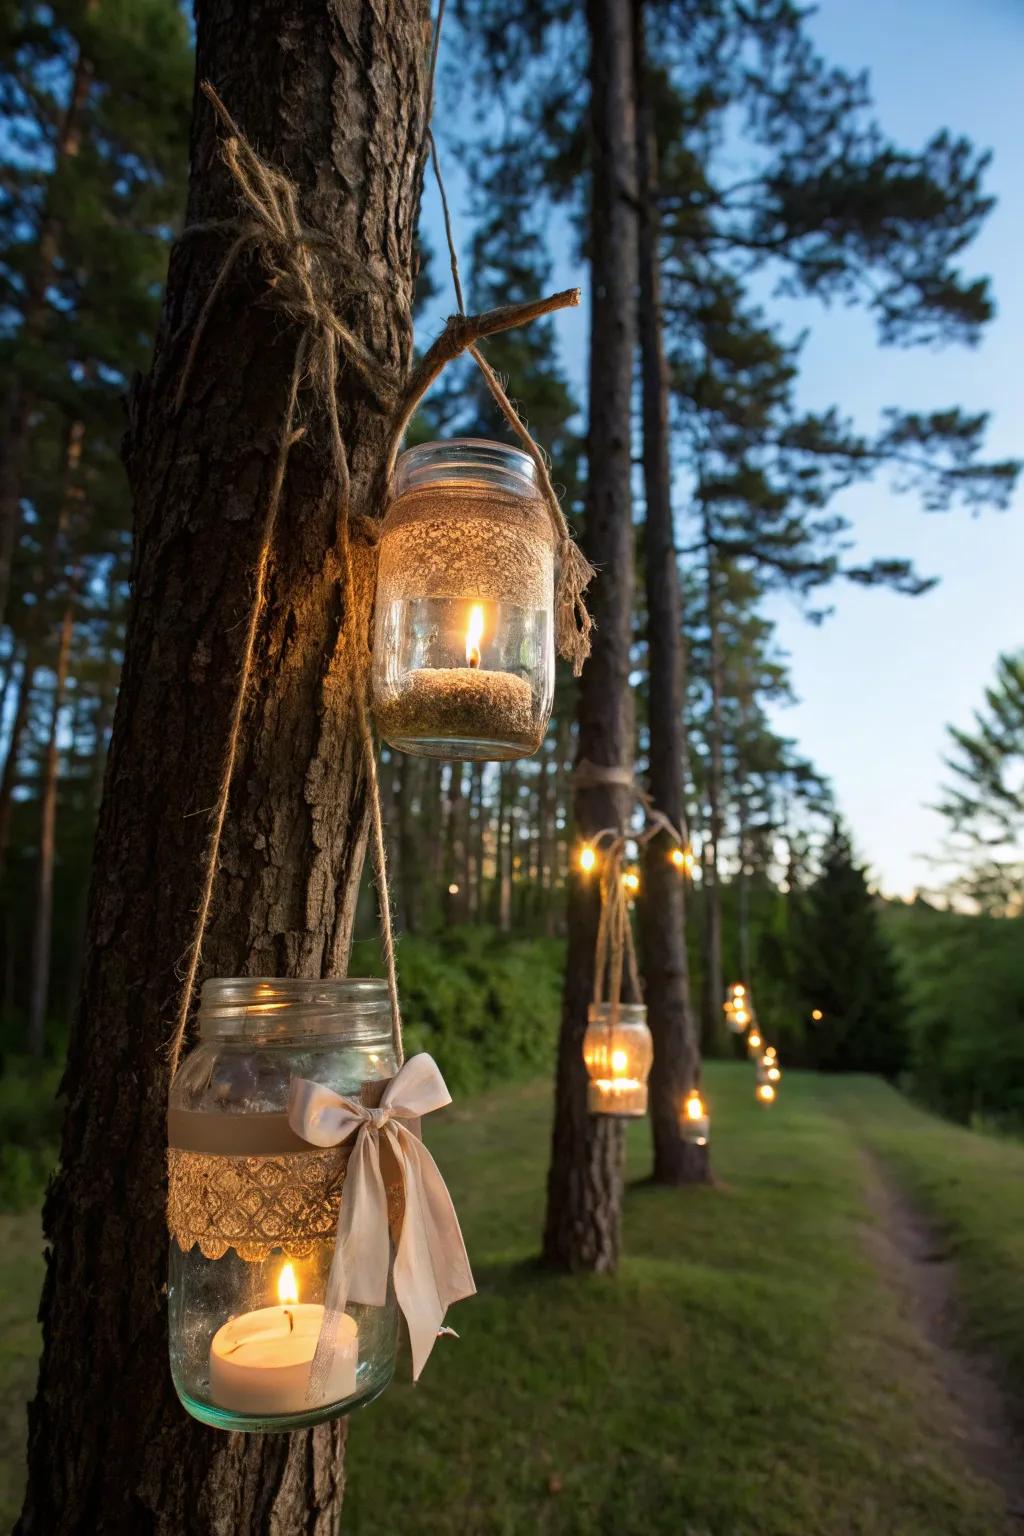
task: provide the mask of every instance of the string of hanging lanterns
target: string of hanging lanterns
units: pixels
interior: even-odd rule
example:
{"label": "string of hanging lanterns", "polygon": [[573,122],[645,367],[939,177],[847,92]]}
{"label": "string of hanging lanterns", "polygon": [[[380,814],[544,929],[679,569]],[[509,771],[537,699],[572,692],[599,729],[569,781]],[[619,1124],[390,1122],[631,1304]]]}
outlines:
{"label": "string of hanging lanterns", "polygon": [[[588,1111],[595,1115],[638,1117],[646,1113],[648,1101],[647,1080],[653,1060],[653,1042],[643,1002],[622,1003],[621,990],[624,975],[628,977],[634,997],[640,999],[640,988],[629,912],[642,887],[639,869],[625,862],[630,842],[640,849],[665,830],[673,840],[666,858],[683,877],[691,875],[696,861],[692,849],[669,820],[654,808],[645,792],[634,787],[634,794],[647,813],[647,827],[628,837],[616,828],[605,828],[579,846],[576,856],[576,868],[585,879],[598,873],[600,909],[594,969],[595,985],[582,1052],[588,1075]],[[696,1083],[685,1094],[678,1108],[678,1131],[682,1140],[706,1147],[710,1134],[710,1113]],[[604,991],[607,974],[608,996]]]}
{"label": "string of hanging lanterns", "polygon": [[755,1098],[758,1103],[767,1106],[775,1102],[782,1073],[776,1048],[766,1044],[759,1026],[749,986],[741,981],[730,985],[723,1007],[729,1028],[737,1035],[745,1034],[748,1058],[755,1063]]}

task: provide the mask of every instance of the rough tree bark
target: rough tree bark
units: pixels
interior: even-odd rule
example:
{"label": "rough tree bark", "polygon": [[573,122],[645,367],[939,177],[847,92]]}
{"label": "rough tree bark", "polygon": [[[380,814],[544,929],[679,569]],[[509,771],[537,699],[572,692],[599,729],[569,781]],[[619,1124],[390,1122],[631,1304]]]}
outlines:
{"label": "rough tree bark", "polygon": [[[655,805],[679,830],[685,826],[684,775],[687,758],[684,719],[685,663],[678,561],[673,528],[669,434],[669,383],[662,324],[658,207],[657,144],[653,112],[647,87],[643,0],[634,0],[634,45],[637,99],[637,159],[640,196],[639,243],[639,301],[645,506],[644,542],[649,678],[649,789]],[[678,1185],[709,1180],[708,1148],[679,1137],[680,1113],[687,1093],[700,1082],[700,1053],[691,1003],[686,928],[685,875],[671,864],[672,838],[663,830],[647,843],[639,914],[645,992],[654,1044],[654,1061],[650,1079],[650,1116],[653,1145],[653,1180],[659,1184]]]}
{"label": "rough tree bark", "polygon": [[[291,1536],[335,1533],[343,1485],[344,1421],[288,1436],[225,1435],[190,1421],[175,1399],[166,1362],[164,1179],[168,1040],[201,885],[207,818],[222,767],[296,335],[264,302],[266,283],[255,260],[242,261],[219,295],[181,412],[172,407],[189,335],[226,251],[223,236],[184,241],[174,253],[152,372],[134,397],[128,466],[135,486],[134,593],[94,862],[81,1006],[69,1049],[61,1165],[46,1202],[45,1225],[50,1251],[42,1304],[44,1349],[38,1393],[30,1411],[29,1480],[21,1536]],[[337,506],[322,423],[317,417],[293,449],[273,546],[268,589],[203,958],[203,975],[323,975],[345,965],[365,840],[365,790],[352,714],[351,679],[338,657],[344,627],[337,546]],[[409,361],[428,32],[425,0],[267,0],[244,15],[225,0],[199,0],[196,69],[216,84],[247,134],[298,182],[303,223],[331,232],[343,257],[335,302],[345,321],[380,359],[402,374]],[[353,473],[353,512],[369,514],[389,425],[352,368],[343,369],[338,400]],[[238,215],[209,105],[198,97],[193,123],[188,224]],[[349,267],[367,271],[367,288],[356,292]]]}
{"label": "rough tree bark", "polygon": [[[593,586],[594,645],[579,688],[577,762],[632,769],[634,758],[633,722],[628,683],[634,575],[634,537],[631,514],[631,385],[636,336],[637,211],[631,15],[630,0],[589,0],[587,11],[590,45],[592,190],[589,239],[592,287],[587,490],[584,548],[601,573]],[[611,1272],[618,1260],[622,1175],[622,1126],[616,1119],[588,1116],[582,1046],[591,994],[598,913],[597,881],[572,874],[569,887],[568,944],[555,1093],[555,1110],[543,1245],[544,1262],[559,1269]],[[575,828],[585,839],[604,827],[625,825],[625,790],[606,785],[576,788],[573,803]]]}

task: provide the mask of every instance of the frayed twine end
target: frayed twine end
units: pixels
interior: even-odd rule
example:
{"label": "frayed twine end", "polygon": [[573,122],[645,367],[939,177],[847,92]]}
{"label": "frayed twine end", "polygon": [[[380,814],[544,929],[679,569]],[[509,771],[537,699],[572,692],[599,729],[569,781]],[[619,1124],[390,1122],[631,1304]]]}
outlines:
{"label": "frayed twine end", "polygon": [[555,600],[555,638],[558,654],[571,663],[574,676],[579,677],[591,650],[591,636],[594,624],[586,606],[584,595],[587,587],[596,574],[595,569],[572,539],[568,537],[563,540],[559,551],[558,572]]}

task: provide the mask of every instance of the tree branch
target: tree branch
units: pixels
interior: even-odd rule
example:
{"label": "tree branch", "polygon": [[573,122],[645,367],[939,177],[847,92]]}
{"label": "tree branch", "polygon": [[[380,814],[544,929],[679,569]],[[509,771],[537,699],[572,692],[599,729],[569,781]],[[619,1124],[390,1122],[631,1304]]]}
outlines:
{"label": "tree branch", "polygon": [[385,486],[389,483],[399,445],[415,411],[430,387],[449,363],[484,338],[530,322],[547,314],[578,305],[581,297],[580,288],[572,288],[543,298],[519,304],[503,306],[474,315],[454,315],[449,318],[442,333],[432,344],[411,374],[397,406],[386,465]]}

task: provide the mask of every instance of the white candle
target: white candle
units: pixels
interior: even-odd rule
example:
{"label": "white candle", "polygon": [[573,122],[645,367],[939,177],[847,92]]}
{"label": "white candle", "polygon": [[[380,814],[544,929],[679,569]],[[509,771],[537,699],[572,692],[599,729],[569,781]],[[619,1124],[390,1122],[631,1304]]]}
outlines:
{"label": "white candle", "polygon": [[358,1353],[358,1327],[346,1313],[340,1319],[333,1360],[324,1390],[307,1400],[310,1369],[325,1309],[320,1304],[293,1304],[261,1308],[229,1320],[215,1333],[210,1350],[210,1396],[216,1406],[243,1413],[258,1415],[301,1413],[350,1397],[355,1394]]}

